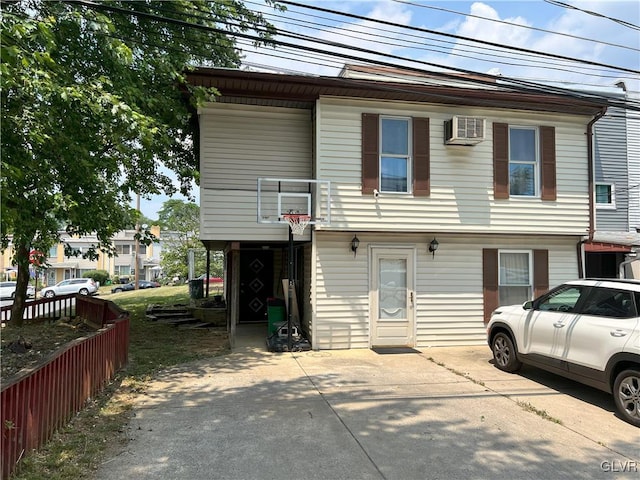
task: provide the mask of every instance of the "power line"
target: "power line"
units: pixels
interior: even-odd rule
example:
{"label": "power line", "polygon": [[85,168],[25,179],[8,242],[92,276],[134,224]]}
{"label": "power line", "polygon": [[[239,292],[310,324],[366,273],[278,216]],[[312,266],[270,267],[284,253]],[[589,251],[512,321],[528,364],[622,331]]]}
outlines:
{"label": "power line", "polygon": [[[460,51],[469,53],[469,55],[458,53],[454,50],[441,50],[434,47],[430,48],[422,46],[424,42],[424,37],[403,32],[404,36],[420,39],[420,42],[403,39],[396,39],[388,36],[375,33],[363,32],[364,35],[396,41],[402,41],[402,44],[383,41],[377,41],[379,43],[400,48],[413,48],[417,50],[430,51],[483,62],[490,61],[494,64],[525,67],[538,67],[542,64],[549,65],[548,69],[576,73],[576,69],[582,69],[582,74],[596,76],[603,78],[619,78],[619,75],[613,75],[595,74],[596,68],[589,66],[581,66],[569,65],[565,62],[523,59],[526,63],[513,63],[523,58],[511,54],[505,55],[505,49],[485,48],[480,51],[469,51],[460,47]],[[283,18],[282,23],[315,29],[324,32],[335,32],[340,31],[340,35],[360,40],[361,38],[348,32],[348,29],[304,20],[300,21],[275,14],[264,14],[270,18]],[[436,41],[456,45],[455,42],[433,39]],[[496,60],[497,57],[512,60],[508,61]],[[315,28],[319,25],[332,29]],[[478,57],[480,56],[489,56],[491,60]],[[379,29],[381,31],[395,33],[384,29]],[[475,49],[480,47],[468,46]],[[492,52],[503,52],[501,53],[490,53]],[[281,31],[288,32],[286,29]]]}
{"label": "power line", "polygon": [[606,19],[619,24],[626,27],[636,30],[640,30],[640,26],[634,24],[629,22],[612,17],[596,12],[588,10],[583,9],[560,1],[554,0],[544,0],[545,2],[555,6],[559,6],[568,9],[576,10],[597,17]]}
{"label": "power line", "polygon": [[[589,92],[582,92],[546,85],[542,85],[511,78],[500,77],[500,82],[503,87],[518,91],[529,93],[543,93],[560,95],[577,99],[604,101],[614,106],[636,110],[640,110],[640,102],[637,106],[633,101],[621,100]],[[84,0],[80,0],[76,3],[92,8],[137,16],[143,18],[162,21],[184,27],[189,27],[256,41],[264,41],[262,37],[239,32],[231,32],[217,28],[198,24],[194,24],[176,19],[138,11],[132,11],[106,4],[98,4]],[[409,59],[398,56],[341,44],[310,38],[323,44],[350,50],[426,65],[439,68],[447,68],[436,64]],[[449,68],[451,70],[475,76],[475,77],[464,79],[468,82],[496,86],[496,77],[458,68]],[[326,55],[332,53],[316,48],[282,41],[269,40],[274,44]],[[340,58],[358,61],[363,61],[363,58],[350,54],[333,52],[333,56]],[[367,59],[366,61],[387,67],[398,68],[398,65],[388,62]],[[460,80],[458,76],[443,72],[437,74],[445,78]],[[424,70],[413,67],[400,67],[404,69],[423,74]],[[310,40],[305,35],[292,36],[299,40]],[[562,102],[559,97],[558,102]]]}
{"label": "power line", "polygon": [[582,59],[577,59],[561,55],[541,52],[536,51],[519,47],[507,46],[493,42],[483,41],[458,35],[436,31],[419,27],[400,25],[396,23],[362,16],[350,13],[342,12],[315,6],[306,5],[287,0],[279,0],[280,3],[318,11],[340,15],[350,18],[372,22],[428,33],[435,34],[472,42],[530,54],[538,55],[575,62],[578,61],[585,64],[597,66],[619,71],[624,71],[629,73],[640,74],[640,70],[634,70],[624,67],[609,65]]}
{"label": "power line", "polygon": [[411,5],[420,8],[442,11],[455,14],[484,20],[531,30],[572,38],[619,48],[635,51],[640,51],[639,49],[628,46],[589,38],[561,32],[519,24],[502,20],[498,20],[473,14],[460,12],[430,5],[425,5],[405,0],[393,0],[394,2]]}
{"label": "power line", "polygon": [[[531,67],[535,67],[539,68],[540,62],[552,66],[548,67],[557,71],[568,71],[564,66],[571,68],[570,72],[585,75],[596,76],[602,78],[609,78],[620,79],[620,75],[607,75],[603,73],[597,75],[592,72],[583,71],[594,67],[584,66],[567,65],[564,61],[556,63],[539,60],[536,62],[532,60],[533,63],[526,63],[500,62],[495,60],[496,57],[513,59],[518,57],[502,55],[496,53],[492,55],[491,60],[492,64],[498,63],[511,66]],[[291,24],[309,28],[313,28],[318,25],[332,28],[331,32],[338,30],[347,30],[339,27],[303,20],[299,22],[283,16],[274,14],[270,14],[265,12],[262,16],[277,18],[285,18],[281,23]],[[427,47],[409,47],[422,50],[433,51],[440,53],[446,53],[452,56],[457,56],[465,58],[471,58],[477,61],[486,62],[487,60],[476,57],[471,57],[457,53],[455,48],[452,52],[444,52],[440,50],[425,48]],[[182,17],[193,18],[200,20],[209,21],[211,17],[180,12]],[[384,42],[378,42],[400,48],[407,47],[407,43],[414,44],[419,43],[408,40],[402,40],[406,45],[400,45],[396,43]],[[319,16],[308,12],[302,14],[306,18],[311,17],[334,22],[334,20],[326,17]],[[471,52],[477,55],[485,55],[484,51],[488,50],[504,52],[504,49],[496,49],[488,47],[482,47],[482,52]],[[410,33],[402,32],[403,37],[413,37],[421,40],[420,45],[424,42],[424,37]],[[388,36],[363,31],[363,35],[373,36],[381,38],[390,39]],[[393,33],[400,33],[396,31],[366,27],[371,30]],[[227,21],[218,21],[220,23],[234,26],[242,29],[242,25],[231,23]],[[458,45],[458,43],[447,40],[433,39],[433,41]],[[291,32],[281,29],[280,34],[284,36],[292,36]],[[262,5],[256,2],[246,1],[245,4]],[[345,33],[341,35],[353,38],[362,39]],[[308,41],[322,42],[309,36]],[[298,12],[289,8],[288,13],[298,14]],[[156,10],[167,12],[169,10],[156,7]],[[581,69],[583,72],[576,72],[576,69]],[[573,62],[581,62],[580,60],[574,59]],[[401,28],[406,28],[402,25],[396,25]],[[474,49],[481,47],[469,46]],[[328,31],[323,29],[316,29],[322,31]],[[198,9],[195,9],[200,12],[205,13]],[[170,13],[175,13],[172,9]]]}

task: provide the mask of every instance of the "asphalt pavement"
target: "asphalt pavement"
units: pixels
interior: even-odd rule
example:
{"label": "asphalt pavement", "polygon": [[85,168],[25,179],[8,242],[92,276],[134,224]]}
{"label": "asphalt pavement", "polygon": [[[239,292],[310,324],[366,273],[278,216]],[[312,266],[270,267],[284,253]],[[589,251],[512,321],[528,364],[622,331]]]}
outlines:
{"label": "asphalt pavement", "polygon": [[128,430],[129,444],[103,463],[96,476],[99,480],[144,479],[390,479],[406,480],[417,479],[614,479],[640,477],[640,430],[617,418],[610,395],[527,367],[518,375],[507,374],[492,366],[489,347],[440,347],[394,353],[365,350],[316,351],[293,353],[268,353],[265,348],[261,330],[240,329],[237,344],[232,354],[175,368],[161,374],[138,399]]}

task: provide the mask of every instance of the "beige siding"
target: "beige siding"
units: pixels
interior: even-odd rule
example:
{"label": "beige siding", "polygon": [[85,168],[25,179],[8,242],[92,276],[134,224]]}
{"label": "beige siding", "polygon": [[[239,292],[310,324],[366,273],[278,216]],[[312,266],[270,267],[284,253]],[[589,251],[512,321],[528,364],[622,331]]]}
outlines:
{"label": "beige siding", "polygon": [[387,246],[415,246],[417,254],[416,265],[416,347],[452,345],[480,345],[485,343],[485,328],[483,322],[482,270],[482,248],[521,249],[532,250],[543,246],[549,250],[549,287],[577,277],[576,243],[579,238],[538,236],[534,237],[512,236],[436,235],[441,245],[433,258],[428,252],[428,243],[434,236],[405,234],[395,235],[357,233],[361,243],[355,258],[349,248],[353,234],[317,232],[316,277],[314,307],[316,316],[314,349],[369,348],[370,293],[369,288],[369,249],[370,245]]}
{"label": "beige siding", "polygon": [[[545,233],[563,235],[583,234],[588,226],[588,180],[586,139],[585,134],[588,118],[519,112],[487,110],[469,108],[403,104],[322,98],[318,103],[317,140],[317,178],[332,180],[332,225],[322,228],[379,231],[418,231],[500,233]],[[398,194],[382,194],[378,200],[361,194],[361,112],[369,112],[392,115],[429,117],[431,134],[431,196],[427,198]],[[558,200],[554,202],[543,202],[538,199],[493,200],[492,141],[491,128],[494,121],[520,125],[548,125],[556,127]],[[487,119],[486,141],[472,147],[443,145],[444,122],[454,115],[480,116]]]}
{"label": "beige siding", "polygon": [[282,225],[257,224],[257,177],[293,178],[311,178],[312,164],[312,114],[310,110],[225,104],[211,104],[200,111],[201,154],[201,238],[207,240],[237,240],[270,241],[288,239],[288,229]]}

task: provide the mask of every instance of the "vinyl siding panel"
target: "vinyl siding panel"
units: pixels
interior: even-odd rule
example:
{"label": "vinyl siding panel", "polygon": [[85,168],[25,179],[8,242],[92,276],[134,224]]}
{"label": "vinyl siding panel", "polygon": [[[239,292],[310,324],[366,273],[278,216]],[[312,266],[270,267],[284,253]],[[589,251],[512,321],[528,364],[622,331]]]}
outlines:
{"label": "vinyl siding panel", "polygon": [[636,228],[640,228],[640,112],[627,111],[627,150],[628,170],[629,174],[628,185],[629,212],[628,213],[630,231],[634,231]]}
{"label": "vinyl siding panel", "polygon": [[256,190],[258,177],[294,178],[312,178],[312,114],[311,110],[226,104],[210,104],[200,110],[200,146],[201,184],[200,191],[201,213],[201,238],[205,240],[242,240],[271,241],[288,239],[288,229],[282,225],[257,224],[257,201]]}
{"label": "vinyl siding panel", "polygon": [[621,232],[628,231],[629,187],[627,156],[627,133],[625,112],[619,109],[610,109],[605,116],[597,121],[595,125],[594,153],[595,167],[595,177],[596,183],[612,184],[614,188],[614,195],[615,207],[596,207],[596,229],[600,231]]}
{"label": "vinyl siding panel", "polygon": [[[439,231],[511,233],[515,231],[525,233],[576,234],[585,232],[588,226],[588,185],[587,152],[585,137],[587,118],[542,114],[435,106],[322,98],[317,104],[317,177],[332,181],[332,225],[323,229],[339,229],[385,231]],[[361,116],[362,112],[430,118],[431,191],[429,198],[403,194],[381,194],[377,202],[372,196],[361,194]],[[491,129],[493,121],[521,125],[554,125],[556,132],[557,182],[558,196],[556,201],[544,202],[539,199],[522,199],[494,200],[493,195],[493,152]],[[444,145],[444,122],[454,115],[480,116],[487,119],[486,140],[474,147]]]}
{"label": "vinyl siding panel", "polygon": [[434,237],[429,235],[358,233],[360,247],[355,258],[349,247],[352,234],[325,232],[317,232],[315,303],[316,319],[314,349],[369,348],[370,305],[369,278],[369,246],[414,246],[416,250],[416,347],[463,345],[482,345],[486,343],[483,311],[482,248],[535,250],[544,245],[549,254],[549,287],[577,277],[576,245],[579,237],[515,236],[436,235],[440,245],[434,257],[428,253],[428,242]]}

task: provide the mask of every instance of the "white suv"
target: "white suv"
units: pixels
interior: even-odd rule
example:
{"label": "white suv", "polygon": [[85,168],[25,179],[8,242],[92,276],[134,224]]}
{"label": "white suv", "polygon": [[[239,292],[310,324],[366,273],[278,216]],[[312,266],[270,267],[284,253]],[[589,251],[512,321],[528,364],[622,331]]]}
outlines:
{"label": "white suv", "polygon": [[612,393],[619,415],[628,422],[640,428],[640,281],[617,279],[585,279],[565,283],[534,300],[521,305],[500,307],[493,312],[487,327],[487,337],[497,368],[509,372],[517,372],[523,363],[538,367],[593,387]]}
{"label": "white suv", "polygon": [[58,295],[76,294],[87,295],[92,295],[96,293],[98,289],[96,282],[90,278],[77,278],[73,279],[68,279],[60,282],[53,286],[43,288],[41,291],[41,297],[52,298]]}

